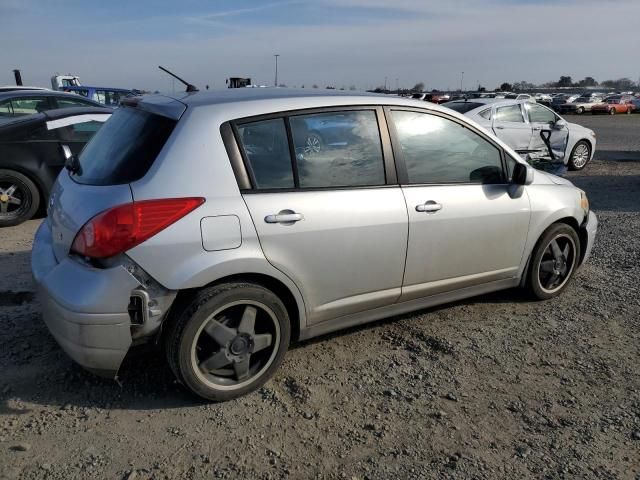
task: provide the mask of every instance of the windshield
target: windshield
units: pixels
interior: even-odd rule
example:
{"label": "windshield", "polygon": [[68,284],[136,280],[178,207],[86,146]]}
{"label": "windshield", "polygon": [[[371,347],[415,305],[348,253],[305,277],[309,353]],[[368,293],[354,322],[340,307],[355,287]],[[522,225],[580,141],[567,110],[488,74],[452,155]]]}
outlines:
{"label": "windshield", "polygon": [[453,110],[460,113],[465,113],[469,111],[482,106],[486,104],[483,103],[471,102],[448,102],[442,105]]}
{"label": "windshield", "polygon": [[508,99],[517,99],[518,97],[518,95],[516,94],[508,94],[503,98]]}
{"label": "windshield", "polygon": [[94,185],[109,185],[129,183],[142,178],[153,163],[174,128],[176,121],[165,117],[134,108],[124,107],[115,111],[111,117],[85,147],[79,157],[80,171],[73,175],[73,179],[79,183]]}

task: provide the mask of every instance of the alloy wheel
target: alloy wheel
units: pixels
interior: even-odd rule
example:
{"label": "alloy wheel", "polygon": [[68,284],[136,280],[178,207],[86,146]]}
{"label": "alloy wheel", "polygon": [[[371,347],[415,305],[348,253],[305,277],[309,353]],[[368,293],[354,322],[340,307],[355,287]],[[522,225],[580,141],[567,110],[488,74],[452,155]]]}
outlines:
{"label": "alloy wheel", "polygon": [[31,200],[29,189],[24,186],[16,179],[8,179],[4,180],[0,179],[0,218],[8,219],[11,218],[16,218],[22,215],[22,213],[30,208]]}
{"label": "alloy wheel", "polygon": [[263,374],[273,362],[276,356],[280,339],[280,327],[275,314],[268,306],[256,301],[245,300],[229,303],[218,309],[204,321],[195,335],[191,350],[191,360],[193,370],[201,381],[214,388],[222,390],[235,390],[243,387]]}
{"label": "alloy wheel", "polygon": [[321,151],[322,145],[320,138],[314,134],[309,134],[306,139],[304,149],[304,153],[308,154],[311,153],[318,153]]}
{"label": "alloy wheel", "polygon": [[553,293],[561,289],[571,276],[575,263],[576,246],[573,239],[567,234],[562,233],[554,236],[545,249],[538,266],[538,277],[541,289],[546,293]]}
{"label": "alloy wheel", "polygon": [[579,143],[581,144],[577,145],[573,152],[572,158],[572,162],[575,169],[581,169],[588,162],[590,154],[589,149],[584,143]]}

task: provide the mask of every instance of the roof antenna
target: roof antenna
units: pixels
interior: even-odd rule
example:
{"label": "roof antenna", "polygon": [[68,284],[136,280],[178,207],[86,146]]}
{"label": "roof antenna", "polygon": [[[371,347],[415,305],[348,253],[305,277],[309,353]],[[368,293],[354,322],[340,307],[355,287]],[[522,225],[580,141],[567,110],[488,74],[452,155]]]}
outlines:
{"label": "roof antenna", "polygon": [[195,92],[199,91],[198,88],[176,75],[167,69],[161,66],[158,66],[158,68],[167,73],[178,80],[185,85],[186,85],[186,92]]}

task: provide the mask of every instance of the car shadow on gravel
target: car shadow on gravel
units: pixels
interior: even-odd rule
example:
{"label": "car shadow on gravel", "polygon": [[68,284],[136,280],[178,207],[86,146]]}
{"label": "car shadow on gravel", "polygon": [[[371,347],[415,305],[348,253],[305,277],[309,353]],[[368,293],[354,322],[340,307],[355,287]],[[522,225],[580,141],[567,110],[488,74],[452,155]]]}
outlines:
{"label": "car shadow on gravel", "polygon": [[482,304],[527,303],[538,303],[529,297],[525,290],[518,288],[510,288],[512,289],[503,290],[452,302],[426,308],[391,317],[385,318],[372,322],[347,328],[299,342],[293,344],[290,348],[291,350],[301,348],[310,345],[357,332],[374,329],[380,326],[390,324],[422,315],[450,309],[457,306]]}
{"label": "car shadow on gravel", "polygon": [[[30,409],[22,406],[32,404],[47,406],[57,406],[62,409],[79,408],[94,408],[118,410],[161,410],[199,406],[205,403],[189,393],[176,382],[161,352],[154,348],[142,347],[132,349],[123,363],[119,376],[114,380],[97,377],[73,363],[55,343],[54,338],[49,338],[52,353],[48,357],[48,365],[26,365],[19,377],[13,377],[0,382],[0,415],[29,413]],[[44,377],[48,382],[48,386],[43,384]]]}
{"label": "car shadow on gravel", "polygon": [[[0,357],[0,368],[14,373],[0,380],[0,414],[23,414],[31,411],[23,405],[35,404],[48,406],[53,405],[63,409],[73,408],[139,410],[144,411],[153,410],[176,409],[201,406],[208,403],[192,395],[176,381],[160,349],[155,345],[143,345],[131,349],[124,361],[117,380],[104,379],[87,372],[70,360],[55,342],[41,322],[39,313],[33,313],[23,321],[32,323],[23,332],[44,351],[45,355],[23,359],[16,365],[15,360],[7,362],[7,357]],[[303,349],[307,346],[357,332],[371,330],[383,325],[391,324],[423,314],[445,310],[456,306],[483,303],[523,303],[531,301],[520,289],[510,289],[467,299],[376,321],[293,344],[291,350]],[[22,339],[18,337],[8,342],[17,344]],[[28,307],[37,309],[37,305],[30,303]]]}
{"label": "car shadow on gravel", "polygon": [[636,162],[640,162],[640,151],[636,150],[601,150],[597,149],[595,155],[595,159],[605,161]]}

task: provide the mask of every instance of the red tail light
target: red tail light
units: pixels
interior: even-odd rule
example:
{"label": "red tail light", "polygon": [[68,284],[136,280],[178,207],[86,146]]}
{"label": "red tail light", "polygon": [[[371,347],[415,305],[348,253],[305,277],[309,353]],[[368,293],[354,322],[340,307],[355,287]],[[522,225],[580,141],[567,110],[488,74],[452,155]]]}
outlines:
{"label": "red tail light", "polygon": [[72,251],[81,255],[92,258],[107,258],[126,251],[141,243],[177,221],[205,202],[203,198],[193,197],[142,201],[116,206],[97,215],[87,222],[77,234],[72,245]]}

